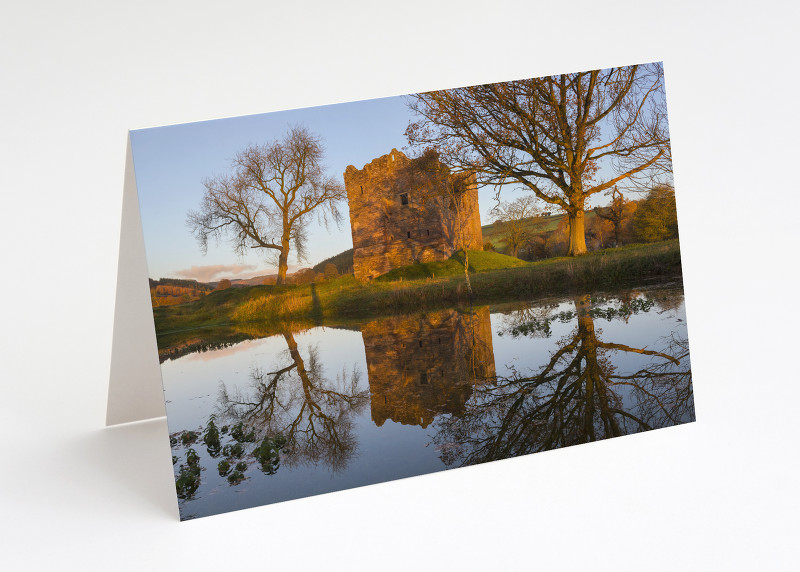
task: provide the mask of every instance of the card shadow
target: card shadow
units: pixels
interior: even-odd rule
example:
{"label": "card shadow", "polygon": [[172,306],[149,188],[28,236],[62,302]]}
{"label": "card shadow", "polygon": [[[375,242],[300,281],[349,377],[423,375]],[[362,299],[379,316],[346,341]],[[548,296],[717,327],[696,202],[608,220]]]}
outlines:
{"label": "card shadow", "polygon": [[168,461],[171,457],[166,418],[158,418],[145,421],[108,427],[89,433],[74,441],[73,453],[83,458],[90,473],[103,481],[95,485],[101,486],[113,495],[130,496],[147,503],[163,516],[179,522],[178,509],[174,483],[174,476]]}

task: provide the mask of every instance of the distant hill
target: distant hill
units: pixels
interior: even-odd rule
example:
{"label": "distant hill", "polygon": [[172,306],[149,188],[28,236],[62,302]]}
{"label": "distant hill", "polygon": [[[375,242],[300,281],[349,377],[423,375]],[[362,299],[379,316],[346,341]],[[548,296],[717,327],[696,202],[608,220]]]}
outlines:
{"label": "distant hill", "polygon": [[200,290],[212,290],[213,286],[207,283],[202,283],[192,279],[161,278],[157,280],[149,278],[150,288],[155,288],[159,286],[169,286],[186,288]]}
{"label": "distant hill", "polygon": [[[188,279],[162,278],[157,280],[150,278],[149,281],[151,289],[155,289],[160,287],[160,291],[170,288],[193,290],[202,293],[214,291],[222,279],[208,282],[200,282],[196,280]],[[231,287],[242,287],[263,285],[268,278],[273,284],[277,278],[277,274],[269,274],[267,275],[261,275],[246,279],[228,279],[231,283]],[[287,278],[291,283],[291,277],[300,272],[307,271],[307,268],[302,268],[293,273],[287,274]],[[352,249],[349,256],[352,262]]]}
{"label": "distant hill", "polygon": [[[258,276],[247,279],[230,279],[232,287],[238,287],[260,285],[264,284],[265,279],[277,280],[277,274],[271,274],[267,275]],[[219,283],[217,282],[212,283],[216,286]]]}
{"label": "distant hill", "polygon": [[[275,284],[278,274],[270,274],[268,275],[262,275],[246,279],[229,279],[231,283],[231,287],[243,287],[265,285],[265,280],[269,280],[269,284]],[[300,276],[309,271],[309,268],[300,268],[294,272],[286,274],[287,283],[292,283],[295,277]],[[216,288],[220,281],[217,281],[209,283],[212,287]]]}
{"label": "distant hill", "polygon": [[340,275],[353,274],[353,250],[352,248],[329,258],[324,260],[313,267],[314,273],[319,273],[324,272],[325,266],[329,263],[333,263],[336,267]]}
{"label": "distant hill", "polygon": [[[547,235],[556,230],[561,221],[566,218],[567,214],[555,214],[555,215],[531,217],[526,219],[527,225],[527,229],[529,237],[534,237],[538,235]],[[482,227],[483,238],[485,242],[491,243],[496,250],[501,250],[506,246],[505,239],[505,232],[502,228],[502,224],[492,223]],[[591,211],[586,211],[585,216],[586,222],[596,215]]]}

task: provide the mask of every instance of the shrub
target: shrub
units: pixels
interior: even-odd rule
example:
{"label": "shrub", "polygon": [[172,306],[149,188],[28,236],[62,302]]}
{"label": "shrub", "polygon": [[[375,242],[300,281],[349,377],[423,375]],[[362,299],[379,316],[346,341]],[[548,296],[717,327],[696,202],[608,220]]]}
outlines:
{"label": "shrub", "polygon": [[652,242],[674,238],[678,237],[677,214],[674,189],[667,186],[660,186],[652,189],[645,199],[641,201],[633,216],[632,224],[634,232],[638,240]]}

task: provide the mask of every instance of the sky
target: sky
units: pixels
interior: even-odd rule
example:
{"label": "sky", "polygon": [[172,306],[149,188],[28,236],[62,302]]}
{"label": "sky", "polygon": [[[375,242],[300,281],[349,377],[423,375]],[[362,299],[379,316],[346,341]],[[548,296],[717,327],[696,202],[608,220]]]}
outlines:
{"label": "sky", "polygon": [[[387,154],[394,148],[401,150],[407,145],[405,129],[416,116],[408,109],[404,96],[377,99],[137,130],[130,132],[149,274],[151,278],[188,278],[205,282],[229,278],[244,278],[273,273],[277,271],[257,249],[243,257],[236,256],[228,242],[210,242],[205,256],[186,224],[188,210],[199,210],[204,188],[202,182],[205,178],[231,172],[230,162],[236,152],[251,144],[263,144],[282,138],[291,127],[301,125],[322,138],[326,148],[325,158],[326,172],[343,183],[343,173],[349,164],[360,169],[375,158]],[[307,260],[298,262],[292,251],[289,260],[289,272],[312,266],[353,246],[347,204],[341,204],[342,222],[339,228],[332,222],[327,229],[315,221],[310,224]],[[479,198],[482,225],[492,222],[490,211],[496,203],[494,189],[481,188]],[[503,189],[502,199],[510,200],[524,191]],[[600,197],[594,200],[603,205],[608,199]]]}

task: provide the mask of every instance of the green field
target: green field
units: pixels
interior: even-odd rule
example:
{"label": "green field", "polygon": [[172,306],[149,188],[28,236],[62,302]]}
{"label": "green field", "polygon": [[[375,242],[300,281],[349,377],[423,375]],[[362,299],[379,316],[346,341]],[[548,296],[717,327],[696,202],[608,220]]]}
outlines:
{"label": "green field", "polygon": [[[525,227],[526,233],[529,239],[539,236],[545,237],[556,230],[561,221],[566,218],[566,214],[557,214],[549,216],[535,217],[525,219]],[[502,251],[508,246],[505,238],[506,232],[503,228],[502,224],[493,223],[482,227],[482,231],[484,243],[488,242],[498,251]],[[590,220],[596,216],[592,210],[585,211],[585,223],[588,224]]]}

